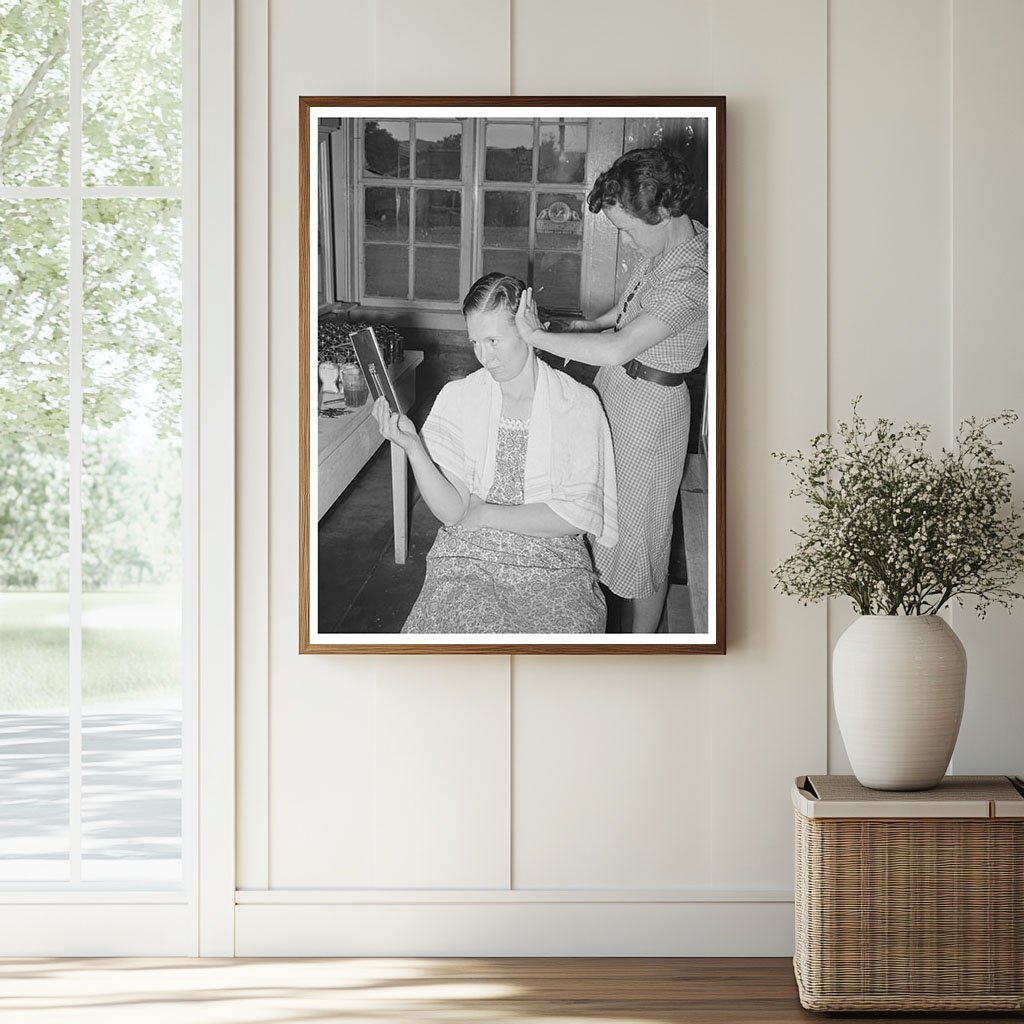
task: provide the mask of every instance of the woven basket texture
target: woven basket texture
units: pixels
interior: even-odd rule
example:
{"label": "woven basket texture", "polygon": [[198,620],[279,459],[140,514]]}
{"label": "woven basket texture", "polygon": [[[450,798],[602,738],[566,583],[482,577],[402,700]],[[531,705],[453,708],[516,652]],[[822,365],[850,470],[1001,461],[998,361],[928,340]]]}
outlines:
{"label": "woven basket texture", "polygon": [[806,1009],[831,1011],[1024,1009],[1024,819],[811,819],[796,812],[796,950],[794,964],[802,1004]]}

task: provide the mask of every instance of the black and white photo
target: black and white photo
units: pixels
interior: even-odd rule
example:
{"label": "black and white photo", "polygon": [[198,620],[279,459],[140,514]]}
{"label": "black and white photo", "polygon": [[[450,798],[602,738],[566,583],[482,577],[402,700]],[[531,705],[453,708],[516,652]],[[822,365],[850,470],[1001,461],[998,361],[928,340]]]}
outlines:
{"label": "black and white photo", "polygon": [[[300,105],[300,650],[312,652],[724,652],[724,99],[552,99],[302,98]],[[366,351],[377,354],[365,378]]]}

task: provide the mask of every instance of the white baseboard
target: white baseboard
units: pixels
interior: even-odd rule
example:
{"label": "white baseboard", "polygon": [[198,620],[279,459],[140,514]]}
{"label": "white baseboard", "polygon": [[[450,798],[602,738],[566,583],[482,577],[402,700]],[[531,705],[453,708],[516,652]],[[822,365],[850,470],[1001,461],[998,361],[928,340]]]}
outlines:
{"label": "white baseboard", "polygon": [[236,906],[236,956],[791,956],[793,952],[793,903],[771,899],[761,902],[746,900],[735,902],[550,902],[524,901],[405,903],[348,903],[244,902]]}
{"label": "white baseboard", "polygon": [[90,903],[59,904],[50,902],[30,903],[23,901],[0,904],[0,957],[79,957],[196,956],[198,952],[196,915],[194,909],[186,904],[172,905],[119,904],[106,902],[102,893]]}

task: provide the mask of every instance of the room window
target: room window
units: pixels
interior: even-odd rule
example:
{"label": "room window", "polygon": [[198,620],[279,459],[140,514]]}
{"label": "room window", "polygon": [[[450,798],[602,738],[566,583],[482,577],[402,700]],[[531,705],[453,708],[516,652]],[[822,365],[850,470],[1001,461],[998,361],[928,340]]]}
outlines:
{"label": "room window", "polygon": [[586,172],[588,141],[588,123],[563,120],[554,122],[535,119],[529,122],[487,121],[484,127],[483,152],[483,228],[477,244],[482,253],[482,273],[499,271],[517,276],[533,286],[539,303],[545,310],[578,313],[581,307],[583,217],[586,207]]}
{"label": "room window", "polygon": [[462,122],[415,120],[362,121],[359,223],[361,228],[362,292],[367,301],[386,299],[449,304],[457,303],[463,290],[463,267],[462,254],[465,182],[469,179],[464,154],[464,127]]}
{"label": "room window", "polygon": [[[540,304],[547,310],[579,314],[582,307],[583,273],[582,259],[589,131],[588,121],[534,119],[521,121],[471,119],[440,121],[406,118],[355,122],[356,213],[354,223],[358,270],[354,292],[367,305],[414,305],[454,311],[475,277],[497,270],[523,278],[536,289]],[[321,211],[328,201],[321,196]]]}
{"label": "room window", "polygon": [[4,59],[0,67],[0,598],[0,883],[169,889],[182,887],[183,705],[190,629],[183,611],[183,592],[192,577],[189,525],[192,423],[182,412],[189,362],[184,268],[191,234],[183,158],[183,10],[176,0],[42,0],[32,4],[2,3]]}

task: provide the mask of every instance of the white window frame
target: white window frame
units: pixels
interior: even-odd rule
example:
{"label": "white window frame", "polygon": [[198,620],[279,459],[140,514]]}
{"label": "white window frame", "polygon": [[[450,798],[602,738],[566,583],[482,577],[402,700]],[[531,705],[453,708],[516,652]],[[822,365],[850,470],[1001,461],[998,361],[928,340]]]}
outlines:
{"label": "white window frame", "polygon": [[[337,297],[357,302],[361,307],[391,316],[413,315],[419,326],[462,329],[461,301],[446,302],[365,295],[362,191],[365,186],[362,170],[362,119],[347,119],[347,128],[330,134],[334,227],[331,243]],[[588,118],[588,149],[584,183],[559,187],[559,183],[523,182],[484,182],[485,126],[490,117],[457,118],[463,124],[462,235],[463,252],[471,255],[460,267],[460,296],[483,273],[483,194],[488,190],[588,192],[598,173],[621,153],[622,119]],[[580,303],[584,317],[592,317],[604,312],[614,298],[617,233],[595,229],[594,218],[585,211],[581,255]],[[537,173],[539,127],[545,118],[523,118],[523,123],[534,122],[534,179]],[[412,179],[381,179],[381,186],[413,187],[417,182]],[[424,179],[420,184],[454,187],[440,179]],[[409,120],[406,115],[397,115],[384,119]],[[531,223],[531,247],[536,226]]]}
{"label": "white window frame", "polygon": [[[409,192],[409,239],[404,243],[409,253],[408,279],[410,292],[414,292],[415,252],[417,247],[425,245],[415,240],[416,223],[415,194],[417,190],[459,191],[461,195],[460,231],[460,258],[473,243],[473,231],[475,227],[474,136],[477,120],[470,118],[451,118],[462,127],[461,164],[462,178],[457,180],[412,177],[416,159],[414,147],[411,151],[410,177],[370,179],[363,172],[364,134],[362,130],[364,119],[355,119],[347,125],[353,134],[350,149],[353,156],[350,168],[354,202],[354,266],[357,272],[356,293],[362,306],[398,309],[416,308],[455,313],[461,311],[461,299],[439,300],[366,295],[365,269],[364,208],[365,189],[369,187],[406,188]],[[468,261],[460,259],[459,296],[464,295],[473,280],[475,257]],[[408,121],[413,127],[418,118],[397,117],[380,120]],[[415,140],[414,127],[411,132],[411,141]]]}
{"label": "white window frame", "polygon": [[318,205],[320,214],[317,224],[318,238],[321,249],[318,271],[318,285],[319,307],[323,308],[334,304],[336,297],[336,288],[335,247],[333,238],[334,206],[334,196],[331,185],[332,179],[332,144],[330,131],[322,129],[318,133],[318,184],[319,194]]}
{"label": "white window frame", "polygon": [[0,955],[233,955],[234,900],[234,273],[234,12],[232,0],[183,0],[183,153],[181,185],[176,187],[83,186],[82,178],[82,0],[69,0],[69,175],[67,187],[2,187],[0,198],[65,198],[69,215],[70,564],[69,707],[71,821],[81,820],[81,673],[82,229],[83,201],[93,198],[172,198],[181,200],[183,219],[183,370],[182,803],[182,886],[173,890],[141,889],[110,883],[82,883],[73,868],[80,853],[80,828],[72,828],[72,880],[67,883],[6,883],[0,886],[0,902],[7,926],[0,935]]}
{"label": "white window frame", "polygon": [[[569,124],[576,125],[583,124],[588,132],[584,180],[578,183],[541,182],[539,178],[540,134],[542,125],[554,123],[549,119],[537,118],[512,122],[531,126],[533,134],[531,178],[525,181],[488,181],[485,176],[486,154],[486,132],[488,124],[498,120],[494,118],[482,118],[477,148],[478,187],[475,194],[478,199],[478,227],[473,238],[474,280],[483,274],[484,232],[483,221],[487,192],[521,192],[529,196],[528,240],[525,248],[517,251],[526,251],[532,278],[536,268],[537,253],[567,251],[578,255],[580,262],[579,309],[565,315],[581,315],[589,291],[587,253],[590,232],[586,198],[594,183],[590,155],[594,134],[591,128],[591,119],[570,119]],[[537,246],[537,215],[538,197],[542,192],[571,194],[580,196],[583,228],[580,248],[576,250],[545,249]]]}

